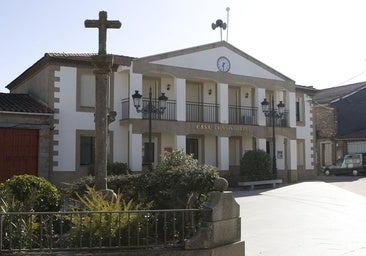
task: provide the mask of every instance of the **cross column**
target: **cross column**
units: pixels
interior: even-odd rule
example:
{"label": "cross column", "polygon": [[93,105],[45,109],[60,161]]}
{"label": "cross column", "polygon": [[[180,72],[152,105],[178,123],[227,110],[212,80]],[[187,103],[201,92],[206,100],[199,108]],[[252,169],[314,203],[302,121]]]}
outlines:
{"label": "cross column", "polygon": [[106,53],[106,32],[108,28],[120,28],[122,24],[118,21],[107,21],[107,14],[104,10],[99,13],[99,20],[85,20],[85,27],[90,28],[98,28],[99,32],[99,48],[98,55],[93,56],[94,73],[96,78],[96,86],[95,121],[95,129],[96,133],[95,144],[95,189],[98,190],[107,190],[107,151],[108,129],[108,101],[109,79],[113,62],[113,56]]}

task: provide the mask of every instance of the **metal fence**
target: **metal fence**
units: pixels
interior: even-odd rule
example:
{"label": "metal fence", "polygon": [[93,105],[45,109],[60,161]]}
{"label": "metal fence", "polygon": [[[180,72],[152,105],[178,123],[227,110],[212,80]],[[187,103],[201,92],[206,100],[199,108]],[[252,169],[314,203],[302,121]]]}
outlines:
{"label": "metal fence", "polygon": [[97,211],[41,212],[20,212],[0,213],[0,254],[6,252],[14,252],[18,251],[23,252],[51,251],[117,249],[158,247],[163,248],[172,247],[176,248],[183,247],[185,240],[193,236],[201,226],[202,220],[207,212],[206,210],[198,209],[176,209],[172,210],[150,210],[128,211]]}
{"label": "metal fence", "polygon": [[215,104],[206,103],[198,102],[191,102],[187,101],[186,104],[186,121],[193,122],[202,122],[217,123],[218,121],[218,117],[219,105]]}
{"label": "metal fence", "polygon": [[[176,101],[167,100],[166,104],[166,108],[164,112],[165,113],[152,113],[151,119],[155,120],[176,120]],[[122,120],[129,119],[129,111],[131,111],[129,108],[129,99],[123,99],[122,101],[121,99],[121,104],[122,108],[121,117]],[[142,108],[148,108],[149,100],[144,98],[142,101]],[[159,109],[159,102],[157,99],[153,99],[152,102],[152,106],[157,109]],[[148,113],[143,113],[142,116],[143,119],[148,119]],[[136,109],[131,110],[134,111],[136,111]]]}
{"label": "metal fence", "polygon": [[229,124],[253,125],[257,125],[257,108],[255,107],[246,107],[240,106],[230,105],[228,106],[229,118]]}

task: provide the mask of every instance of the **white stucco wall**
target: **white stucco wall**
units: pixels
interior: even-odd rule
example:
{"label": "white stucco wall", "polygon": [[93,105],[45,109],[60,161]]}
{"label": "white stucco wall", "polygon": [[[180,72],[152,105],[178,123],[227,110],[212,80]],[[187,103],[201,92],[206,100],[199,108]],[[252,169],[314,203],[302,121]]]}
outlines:
{"label": "white stucco wall", "polygon": [[258,77],[283,81],[281,77],[277,76],[258,65],[247,59],[241,56],[235,52],[225,47],[217,47],[219,48],[210,49],[202,51],[159,60],[151,62],[153,63],[166,65],[178,67],[210,71],[215,72],[217,71],[217,59],[222,56],[226,56],[230,60],[231,66],[229,72],[233,74],[248,76],[253,77]]}
{"label": "white stucco wall", "polygon": [[59,119],[59,124],[55,124],[55,129],[60,133],[54,137],[58,141],[58,145],[54,146],[53,150],[59,153],[53,160],[58,162],[58,165],[54,167],[54,171],[75,171],[76,167],[76,129],[85,130],[94,130],[94,121],[93,113],[85,112],[76,112],[76,96],[77,98],[76,90],[77,88],[76,83],[77,69],[70,67],[60,67],[60,71],[55,72],[56,76],[60,77],[60,81],[55,83],[55,87],[59,88],[60,92],[55,92],[55,97],[59,99],[59,103],[55,103],[55,108],[59,108],[60,112],[55,114],[55,119]]}
{"label": "white stucco wall", "polygon": [[121,162],[128,163],[128,127],[119,125],[119,121],[121,118],[121,114],[122,110],[121,101],[122,99],[127,97],[129,92],[129,85],[128,87],[129,79],[129,75],[126,71],[124,72],[119,72],[113,73],[114,79],[114,105],[113,110],[117,112],[116,120],[110,124],[109,129],[114,133],[113,142],[113,162]]}

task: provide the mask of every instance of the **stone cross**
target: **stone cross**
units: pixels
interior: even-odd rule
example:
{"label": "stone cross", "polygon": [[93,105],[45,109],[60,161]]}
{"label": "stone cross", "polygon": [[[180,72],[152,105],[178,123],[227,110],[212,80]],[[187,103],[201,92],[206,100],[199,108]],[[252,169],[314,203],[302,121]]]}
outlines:
{"label": "stone cross", "polygon": [[108,106],[109,76],[112,71],[113,59],[113,55],[107,55],[106,48],[106,30],[109,28],[120,28],[121,24],[120,21],[107,21],[107,14],[104,10],[99,13],[99,20],[86,20],[84,24],[88,28],[98,28],[99,32],[99,48],[98,55],[92,56],[94,68],[93,73],[95,74],[96,82],[95,92],[96,97],[95,108],[95,161],[94,165],[95,171],[95,189],[103,192],[112,193],[107,188],[107,150],[108,130],[108,126],[111,119],[108,115]]}
{"label": "stone cross", "polygon": [[107,12],[103,11],[99,11],[99,20],[85,20],[85,24],[84,22],[86,28],[98,28],[99,32],[99,49],[98,54],[101,55],[106,55],[106,33],[108,28],[115,28],[119,29],[121,26],[121,22],[117,20],[113,20],[109,21],[107,19]]}

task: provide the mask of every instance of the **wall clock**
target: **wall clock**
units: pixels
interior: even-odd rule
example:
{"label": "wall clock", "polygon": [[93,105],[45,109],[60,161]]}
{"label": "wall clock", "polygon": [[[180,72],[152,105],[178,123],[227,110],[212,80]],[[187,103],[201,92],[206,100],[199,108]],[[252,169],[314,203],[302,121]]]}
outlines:
{"label": "wall clock", "polygon": [[221,72],[228,72],[230,69],[230,62],[228,58],[223,56],[222,56],[218,58],[217,63],[218,70]]}

